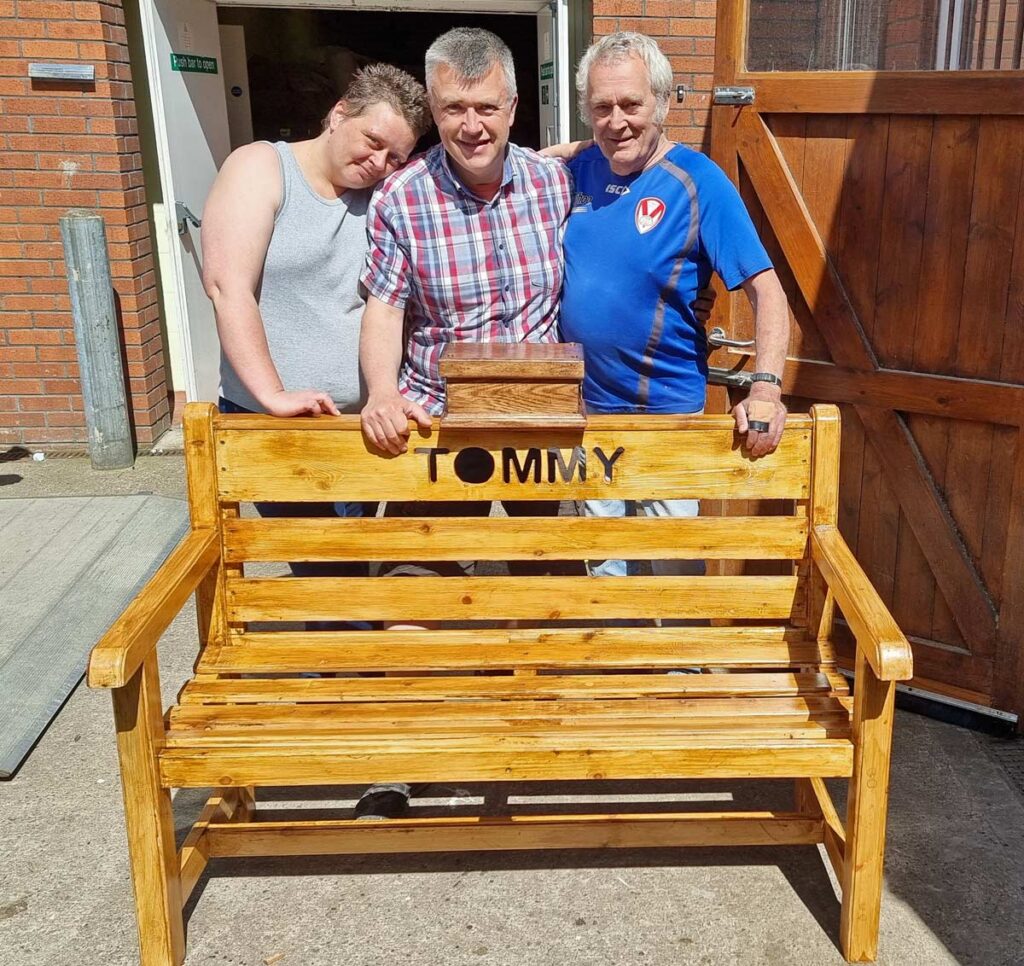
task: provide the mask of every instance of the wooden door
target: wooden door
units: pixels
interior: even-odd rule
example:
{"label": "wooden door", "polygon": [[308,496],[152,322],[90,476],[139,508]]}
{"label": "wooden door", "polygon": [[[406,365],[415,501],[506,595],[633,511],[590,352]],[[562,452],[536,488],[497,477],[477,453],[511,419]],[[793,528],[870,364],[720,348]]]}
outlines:
{"label": "wooden door", "polygon": [[[748,18],[759,35],[771,36],[771,0],[758,0],[751,15],[747,0],[718,0],[715,85],[753,88],[752,105],[718,104],[713,109],[712,156],[738,184],[787,288],[794,322],[785,382],[791,409],[803,411],[812,400],[842,403],[844,422],[840,522],[846,538],[914,646],[917,687],[1020,715],[1024,710],[1024,182],[1024,78],[1020,68],[1019,20],[1003,22],[997,50],[980,27],[954,53],[962,62],[993,62],[1000,70],[942,71],[755,71],[746,69]],[[828,5],[778,3],[795,57],[820,56],[822,38],[842,37],[819,14]],[[720,298],[718,322],[732,338],[753,338],[753,325],[745,298]],[[712,353],[710,365],[730,369],[753,364],[731,349]],[[792,11],[817,7],[800,40]],[[933,23],[940,51],[949,62],[951,43]],[[884,18],[886,1],[872,0],[876,17]]]}

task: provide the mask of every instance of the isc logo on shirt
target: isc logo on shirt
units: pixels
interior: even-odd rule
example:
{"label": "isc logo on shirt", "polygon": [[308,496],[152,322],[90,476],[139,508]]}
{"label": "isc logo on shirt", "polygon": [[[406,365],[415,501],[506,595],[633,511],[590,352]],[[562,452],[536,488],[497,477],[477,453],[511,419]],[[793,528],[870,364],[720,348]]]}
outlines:
{"label": "isc logo on shirt", "polygon": [[635,211],[635,224],[639,234],[644,234],[654,229],[661,222],[666,210],[666,205],[661,199],[653,197],[645,197],[638,202]]}
{"label": "isc logo on shirt", "polygon": [[629,193],[629,186],[625,185],[619,185],[607,184],[605,190],[606,193],[621,195],[625,195]]}

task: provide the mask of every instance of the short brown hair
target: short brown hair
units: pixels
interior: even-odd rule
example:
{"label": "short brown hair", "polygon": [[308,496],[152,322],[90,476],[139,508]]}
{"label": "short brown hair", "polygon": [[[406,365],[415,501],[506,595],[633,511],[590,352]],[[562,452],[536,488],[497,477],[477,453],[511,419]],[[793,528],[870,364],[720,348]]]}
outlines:
{"label": "short brown hair", "polygon": [[341,99],[346,117],[361,116],[372,104],[383,103],[391,107],[395,113],[404,119],[418,139],[430,128],[432,121],[425,88],[410,74],[392,65],[380,63],[367,66],[357,71]]}

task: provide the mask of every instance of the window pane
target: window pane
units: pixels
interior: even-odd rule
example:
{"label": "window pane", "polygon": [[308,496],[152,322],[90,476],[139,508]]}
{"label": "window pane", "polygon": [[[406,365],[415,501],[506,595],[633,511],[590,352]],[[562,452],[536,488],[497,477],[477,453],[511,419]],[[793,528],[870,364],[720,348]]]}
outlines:
{"label": "window pane", "polygon": [[758,71],[856,70],[962,70],[1021,69],[1024,28],[1024,0],[751,0],[748,39],[748,69]]}

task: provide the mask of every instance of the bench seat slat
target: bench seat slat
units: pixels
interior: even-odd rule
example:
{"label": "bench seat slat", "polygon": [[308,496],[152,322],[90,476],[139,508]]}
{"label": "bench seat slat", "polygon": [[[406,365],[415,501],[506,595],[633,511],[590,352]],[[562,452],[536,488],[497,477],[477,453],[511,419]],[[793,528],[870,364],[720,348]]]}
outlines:
{"label": "bench seat slat", "polygon": [[729,674],[583,674],[516,676],[507,675],[364,678],[295,678],[192,680],[182,691],[181,703],[291,703],[335,701],[409,701],[467,699],[579,698],[721,696],[779,696],[830,693],[844,682],[837,674],[832,680],[827,673],[735,673]]}
{"label": "bench seat slat", "polygon": [[631,746],[619,748],[602,737],[599,747],[501,748],[447,750],[434,741],[420,752],[389,748],[374,753],[342,745],[304,745],[301,741],[268,748],[253,744],[245,747],[167,748],[159,756],[161,782],[165,787],[258,786],[345,784],[397,781],[408,782],[447,782],[679,778],[848,777],[852,770],[852,744],[848,739],[768,740],[688,736],[673,739],[656,748]]}
{"label": "bench seat slat", "polygon": [[229,563],[279,561],[526,560],[597,559],[621,557],[627,547],[630,559],[800,559],[806,551],[808,530],[806,517],[701,517],[678,519],[641,517],[593,518],[564,516],[547,519],[541,527],[528,527],[521,518],[453,518],[235,519],[225,520],[225,558]]}
{"label": "bench seat slat", "polygon": [[626,721],[603,718],[538,717],[516,721],[496,719],[444,723],[425,720],[415,722],[344,724],[308,730],[302,723],[264,722],[263,726],[218,725],[178,726],[167,733],[166,747],[198,747],[206,745],[291,744],[298,742],[327,745],[343,743],[377,748],[412,741],[448,742],[480,739],[482,747],[495,741],[543,739],[568,748],[581,741],[596,742],[627,740],[649,743],[689,735],[793,740],[818,737],[849,738],[850,716],[844,712],[807,717],[789,716],[746,716],[739,720],[727,715],[700,717],[675,716],[635,717]]}
{"label": "bench seat slat", "polygon": [[818,645],[811,641],[775,644],[735,644],[728,647],[715,643],[638,642],[632,645],[619,644],[613,652],[604,651],[599,643],[567,643],[554,645],[498,644],[483,647],[474,643],[440,645],[424,642],[395,642],[393,636],[389,642],[361,644],[325,649],[321,644],[308,642],[279,644],[272,642],[248,643],[221,649],[201,670],[237,673],[260,673],[304,671],[337,672],[360,670],[455,670],[478,669],[640,668],[665,669],[693,666],[766,667],[798,667],[821,663]]}
{"label": "bench seat slat", "polygon": [[226,589],[230,621],[357,620],[550,620],[659,618],[680,619],[725,618],[788,619],[803,609],[803,593],[795,576],[683,576],[615,578],[526,576],[506,577],[453,577],[298,578],[228,579]]}
{"label": "bench seat slat", "polygon": [[728,715],[736,721],[746,716],[780,716],[805,719],[815,716],[851,714],[852,701],[849,697],[806,695],[794,697],[747,697],[647,698],[568,700],[550,699],[449,701],[273,704],[179,704],[171,709],[167,717],[171,728],[298,726],[312,730],[343,727],[416,726],[423,722],[471,724],[475,722],[535,720],[539,715],[550,720],[573,719],[626,721],[657,716],[680,717],[687,720]]}

